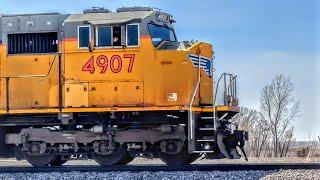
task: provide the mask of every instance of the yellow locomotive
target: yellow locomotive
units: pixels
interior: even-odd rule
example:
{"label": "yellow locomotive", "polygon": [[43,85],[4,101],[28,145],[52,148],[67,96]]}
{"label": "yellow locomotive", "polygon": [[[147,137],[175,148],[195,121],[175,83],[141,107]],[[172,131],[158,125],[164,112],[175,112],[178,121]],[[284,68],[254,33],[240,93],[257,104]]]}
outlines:
{"label": "yellow locomotive", "polygon": [[[237,147],[243,151],[244,143],[247,138],[247,133],[238,129],[229,119],[239,112],[236,83],[236,76],[224,73],[216,83],[213,77],[213,49],[211,44],[200,42],[178,42],[173,25],[175,21],[172,15],[152,8],[144,7],[125,7],[113,12],[103,8],[94,8],[86,10],[81,14],[66,15],[57,13],[8,15],[0,15],[0,61],[1,65],[0,116],[0,157],[14,157],[18,159],[25,159],[36,167],[49,165],[58,166],[73,158],[92,158],[102,165],[126,164],[132,161],[134,157],[160,158],[169,165],[189,164],[203,154],[209,159],[224,158],[240,158]],[[217,103],[221,93],[223,102]]]}

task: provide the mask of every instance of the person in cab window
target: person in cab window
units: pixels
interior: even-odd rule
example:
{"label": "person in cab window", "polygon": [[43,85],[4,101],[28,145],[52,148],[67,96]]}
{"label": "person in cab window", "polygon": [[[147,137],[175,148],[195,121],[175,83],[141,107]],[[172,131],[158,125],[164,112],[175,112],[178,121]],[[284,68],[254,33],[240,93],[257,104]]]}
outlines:
{"label": "person in cab window", "polygon": [[121,27],[113,27],[113,46],[121,46]]}
{"label": "person in cab window", "polygon": [[114,36],[113,41],[113,45],[116,46],[117,46],[119,39],[117,36]]}

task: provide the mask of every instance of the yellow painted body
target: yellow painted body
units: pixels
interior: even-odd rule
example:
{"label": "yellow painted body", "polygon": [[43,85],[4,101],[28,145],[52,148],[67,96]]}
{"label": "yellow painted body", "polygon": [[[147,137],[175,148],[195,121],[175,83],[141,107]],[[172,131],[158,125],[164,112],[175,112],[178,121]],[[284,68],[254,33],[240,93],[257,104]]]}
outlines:
{"label": "yellow painted body", "polygon": [[[184,50],[157,50],[155,49],[149,36],[142,36],[140,42],[140,47],[134,48],[94,48],[92,52],[87,49],[79,49],[77,39],[67,39],[60,44],[60,50],[62,54],[63,102],[63,112],[95,112],[100,110],[105,111],[121,111],[126,110],[130,111],[149,110],[188,110],[198,79],[198,68],[194,67],[190,59],[188,59],[187,54],[192,54],[201,55],[210,58],[212,57],[212,45],[205,43],[196,43],[191,48]],[[1,74],[0,113],[53,113],[58,112],[58,93],[58,54],[6,55],[6,45],[1,45],[0,50]],[[213,80],[201,68],[201,83],[193,104],[194,108],[202,106],[200,104],[212,104],[213,100]],[[110,64],[111,57],[115,55],[121,56],[122,62],[122,69],[117,73],[111,71]],[[96,59],[102,55],[108,57],[108,66],[105,72],[101,73],[102,69],[97,64]],[[95,70],[93,73],[87,71],[83,71],[83,67],[92,56],[94,60]],[[6,77],[9,77],[9,92],[10,112],[6,111]],[[135,56],[131,72],[130,69],[130,58],[124,58],[127,54]],[[116,69],[119,65],[116,60],[113,65]],[[199,111],[203,111],[200,107]]]}
{"label": "yellow painted body", "polygon": [[[9,77],[9,95],[10,109],[14,110],[23,109],[43,108],[50,107],[58,107],[58,61],[57,55],[53,54],[40,55],[18,55],[6,56],[6,46],[2,46],[1,51],[1,109],[5,109],[7,105],[6,102],[6,77]],[[49,73],[50,65],[53,65],[51,70]]]}

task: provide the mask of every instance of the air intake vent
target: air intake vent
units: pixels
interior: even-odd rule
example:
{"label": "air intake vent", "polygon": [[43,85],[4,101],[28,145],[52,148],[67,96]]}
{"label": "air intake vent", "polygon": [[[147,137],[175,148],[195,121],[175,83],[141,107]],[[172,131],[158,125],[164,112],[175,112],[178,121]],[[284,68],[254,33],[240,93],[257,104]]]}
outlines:
{"label": "air intake vent", "polygon": [[92,7],[91,9],[87,9],[83,11],[84,14],[97,13],[107,13],[112,12],[110,10],[100,7]]}
{"label": "air intake vent", "polygon": [[125,7],[119,8],[118,7],[117,12],[126,12],[141,11],[153,11],[154,9],[150,7],[140,7],[134,6],[136,7]]}
{"label": "air intake vent", "polygon": [[56,31],[51,33],[36,33],[16,34],[8,34],[8,54],[22,54],[41,53],[53,53],[58,52],[58,42],[57,35]]}

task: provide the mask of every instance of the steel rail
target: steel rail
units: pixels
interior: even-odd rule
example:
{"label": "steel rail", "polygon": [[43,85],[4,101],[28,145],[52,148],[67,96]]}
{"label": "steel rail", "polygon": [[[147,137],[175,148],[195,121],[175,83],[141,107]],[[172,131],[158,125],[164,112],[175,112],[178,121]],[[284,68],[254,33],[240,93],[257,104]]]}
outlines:
{"label": "steel rail", "polygon": [[116,166],[100,166],[96,165],[92,166],[84,165],[81,166],[77,165],[67,165],[59,167],[41,167],[19,166],[0,166],[0,173],[27,173],[50,172],[75,172],[73,171],[82,172],[101,172],[124,171],[136,172],[147,171],[155,172],[158,171],[164,171],[168,172],[179,171],[250,171],[256,171],[260,170],[265,171],[285,169],[320,169],[320,163],[298,163],[300,164],[292,163],[260,164],[251,163],[253,164],[249,164],[211,164],[180,166],[153,165],[138,165]]}

